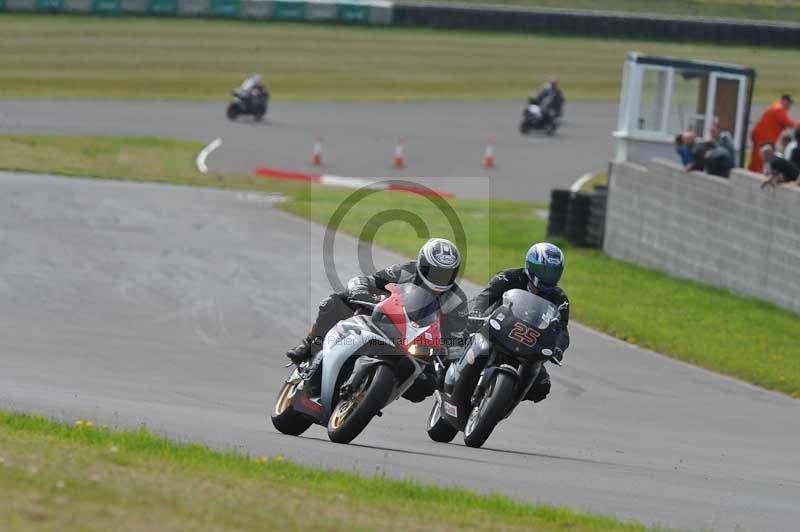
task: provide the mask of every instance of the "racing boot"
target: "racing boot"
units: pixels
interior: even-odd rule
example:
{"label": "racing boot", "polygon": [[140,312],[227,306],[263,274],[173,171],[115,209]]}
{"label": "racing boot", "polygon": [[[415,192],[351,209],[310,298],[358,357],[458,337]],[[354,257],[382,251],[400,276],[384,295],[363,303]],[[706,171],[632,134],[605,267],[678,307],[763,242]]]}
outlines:
{"label": "racing boot", "polygon": [[321,349],[322,342],[322,338],[318,336],[309,335],[303,339],[299,345],[287,351],[286,355],[296,366],[308,360]]}
{"label": "racing boot", "polygon": [[549,375],[545,368],[542,368],[539,374],[524,399],[533,401],[535,403],[540,402],[546,398],[550,391],[551,387],[551,383]]}

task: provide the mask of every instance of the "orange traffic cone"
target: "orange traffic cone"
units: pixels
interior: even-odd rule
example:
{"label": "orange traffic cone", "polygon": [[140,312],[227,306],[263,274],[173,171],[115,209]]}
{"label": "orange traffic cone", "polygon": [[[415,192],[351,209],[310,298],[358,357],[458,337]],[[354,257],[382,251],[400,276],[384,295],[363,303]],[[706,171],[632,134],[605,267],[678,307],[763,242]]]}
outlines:
{"label": "orange traffic cone", "polygon": [[494,153],[494,139],[490,139],[486,146],[483,159],[483,164],[484,168],[489,169],[495,168]]}
{"label": "orange traffic cone", "polygon": [[402,169],[405,167],[404,158],[404,139],[401,138],[398,143],[395,149],[393,161],[393,167],[396,169]]}
{"label": "orange traffic cone", "polygon": [[312,158],[312,166],[321,166],[322,162],[321,158],[322,152],[322,146],[321,142],[322,142],[320,138],[318,138],[315,143],[313,147]]}

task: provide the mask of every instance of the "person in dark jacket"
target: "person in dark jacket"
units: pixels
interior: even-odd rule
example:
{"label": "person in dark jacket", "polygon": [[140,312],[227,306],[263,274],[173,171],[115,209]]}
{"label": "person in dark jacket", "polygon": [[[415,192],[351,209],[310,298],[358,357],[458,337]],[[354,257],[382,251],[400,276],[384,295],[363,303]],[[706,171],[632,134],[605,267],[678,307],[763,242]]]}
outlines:
{"label": "person in dark jacket", "polygon": [[[564,291],[558,286],[564,267],[564,254],[558,247],[550,243],[542,242],[533,245],[527,252],[524,267],[501,270],[490,281],[487,287],[471,301],[469,307],[471,316],[483,317],[491,313],[502,301],[502,297],[505,292],[512,289],[526,290],[549,301],[558,307],[560,314],[558,324],[559,331],[555,351],[560,360],[570,343],[568,330],[569,312],[569,301]],[[526,398],[536,402],[543,400],[549,393],[551,386],[549,375],[543,366],[541,372],[532,386]]]}
{"label": "person in dark jacket", "polygon": [[775,154],[775,146],[771,143],[765,143],[761,148],[760,153],[763,163],[766,177],[762,182],[761,187],[781,185],[787,183],[794,183],[796,186],[800,177],[800,168],[788,160],[780,157]]}
{"label": "person in dark jacket", "polygon": [[563,113],[563,107],[565,102],[565,98],[563,92],[558,85],[558,78],[551,76],[536,95],[529,98],[529,104],[541,106],[542,111],[550,113],[556,118],[561,117]]}
{"label": "person in dark jacket", "polygon": [[442,334],[445,345],[452,346],[461,344],[467,327],[468,308],[466,295],[456,282],[461,262],[460,253],[454,244],[448,240],[439,238],[432,238],[425,243],[420,250],[416,261],[409,261],[393,265],[372,275],[355,277],[348,282],[347,288],[344,292],[332,294],[320,303],[318,316],[307,337],[297,346],[287,352],[287,356],[294,364],[300,364],[321,350],[325,334],[337,323],[352,316],[357,308],[351,301],[356,300],[374,302],[381,293],[385,294],[385,287],[389,284],[415,283],[426,288],[437,295],[441,314]]}

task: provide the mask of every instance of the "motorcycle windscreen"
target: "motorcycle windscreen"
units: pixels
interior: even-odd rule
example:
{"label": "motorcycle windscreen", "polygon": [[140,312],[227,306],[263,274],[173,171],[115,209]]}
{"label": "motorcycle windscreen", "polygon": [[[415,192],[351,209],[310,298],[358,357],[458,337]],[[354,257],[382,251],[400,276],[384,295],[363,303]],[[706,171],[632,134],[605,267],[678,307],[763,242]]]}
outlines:
{"label": "motorcycle windscreen", "polygon": [[528,325],[536,328],[540,330],[546,330],[559,316],[558,308],[552,303],[536,295],[526,291],[518,289],[514,289],[506,292],[503,297],[503,306],[509,307],[514,317]]}
{"label": "motorcycle windscreen", "polygon": [[434,294],[429,290],[421,286],[409,283],[406,283],[398,286],[399,292],[402,299],[405,311],[409,319],[421,326],[427,326],[432,324],[438,317],[439,305],[438,300]]}
{"label": "motorcycle windscreen", "polygon": [[429,290],[410,283],[394,285],[391,295],[374,309],[372,316],[372,320],[375,326],[396,345],[402,344],[405,340],[408,326],[408,322],[413,322],[417,328],[429,326],[437,320],[439,307],[437,298]]}

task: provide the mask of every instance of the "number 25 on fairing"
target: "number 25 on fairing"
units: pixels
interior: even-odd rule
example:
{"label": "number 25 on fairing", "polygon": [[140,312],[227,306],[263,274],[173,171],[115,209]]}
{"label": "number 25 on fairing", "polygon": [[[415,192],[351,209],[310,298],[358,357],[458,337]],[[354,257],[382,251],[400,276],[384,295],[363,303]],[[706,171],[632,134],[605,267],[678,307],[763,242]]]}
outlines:
{"label": "number 25 on fairing", "polygon": [[509,334],[509,338],[518,342],[528,347],[534,346],[540,334],[537,330],[521,322],[517,322]]}

